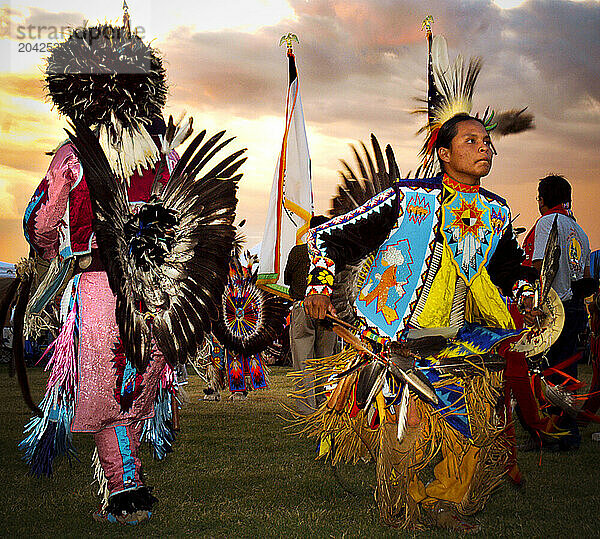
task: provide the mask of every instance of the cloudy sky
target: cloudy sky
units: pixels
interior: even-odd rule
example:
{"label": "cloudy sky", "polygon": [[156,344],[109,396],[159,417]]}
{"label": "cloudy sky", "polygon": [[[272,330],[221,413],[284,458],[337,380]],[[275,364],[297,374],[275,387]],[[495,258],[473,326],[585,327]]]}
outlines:
{"label": "cloudy sky", "polygon": [[[589,236],[593,250],[600,248],[600,12],[600,1],[534,0],[443,0],[428,2],[417,0],[219,0],[207,8],[207,2],[129,0],[133,25],[163,53],[168,71],[170,96],[166,114],[192,114],[195,126],[215,130],[226,129],[237,136],[236,145],[249,149],[239,193],[238,217],[247,219],[245,230],[251,246],[261,238],[277,154],[281,142],[287,74],[285,50],[277,45],[282,34],[293,32],[301,39],[295,50],[311,155],[316,212],[326,213],[336,186],[339,159],[352,159],[347,145],[375,133],[382,143],[391,144],[403,173],[415,168],[421,140],[414,135],[423,120],[410,113],[425,92],[426,45],[420,22],[428,13],[435,17],[434,33],[446,35],[450,55],[482,56],[484,64],[476,91],[474,111],[482,111],[489,105],[497,110],[527,106],[535,116],[536,130],[494,141],[499,154],[484,185],[508,198],[520,226],[530,227],[536,217],[536,187],[538,178],[551,172],[566,174],[574,187],[574,212]],[[61,28],[107,20],[118,21],[121,15],[121,0],[106,0],[87,5],[83,13],[80,0],[57,0],[53,3],[12,1],[0,9],[0,260],[13,262],[27,253],[19,222],[30,196],[44,174],[50,159],[45,154],[64,139],[65,120],[54,112],[44,95],[42,77],[44,53],[31,50],[33,44],[56,41]]]}

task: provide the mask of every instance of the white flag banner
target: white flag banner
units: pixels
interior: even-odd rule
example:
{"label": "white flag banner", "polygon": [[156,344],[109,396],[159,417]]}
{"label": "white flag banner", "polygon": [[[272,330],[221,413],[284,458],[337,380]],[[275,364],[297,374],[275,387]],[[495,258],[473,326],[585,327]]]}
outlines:
{"label": "white flag banner", "polygon": [[259,272],[257,284],[269,291],[288,298],[288,288],[283,281],[284,270],[290,250],[296,245],[303,242],[313,213],[313,200],[311,178],[311,165],[294,55],[288,49],[289,73],[289,84],[286,101],[286,122],[281,151],[278,159],[273,182],[259,260]]}

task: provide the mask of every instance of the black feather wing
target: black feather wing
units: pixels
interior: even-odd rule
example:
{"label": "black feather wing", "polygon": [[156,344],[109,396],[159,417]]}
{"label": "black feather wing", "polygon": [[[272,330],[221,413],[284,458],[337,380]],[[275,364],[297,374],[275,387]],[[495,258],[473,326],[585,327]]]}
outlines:
{"label": "black feather wing", "polygon": [[[375,134],[371,134],[372,153],[361,141],[362,155],[353,145],[351,147],[356,163],[355,170],[345,161],[341,161],[343,170],[339,172],[341,181],[338,187],[338,193],[333,198],[330,213],[332,217],[344,214],[362,205],[375,195],[389,188],[401,177],[392,148],[388,144],[384,155]],[[357,320],[353,305],[359,292],[358,283],[360,274],[368,269],[373,258],[368,256],[363,259],[353,261],[336,274],[331,299],[339,317],[350,324],[355,324]]]}
{"label": "black feather wing", "polygon": [[386,155],[384,159],[380,145],[375,135],[371,134],[372,154],[363,142],[359,143],[362,150],[362,154],[351,144],[351,150],[356,160],[356,169],[352,168],[346,161],[340,160],[343,170],[339,171],[340,181],[337,194],[333,197],[330,212],[332,217],[344,214],[361,205],[380,192],[392,186],[395,181],[400,178],[400,175],[392,149],[388,144],[386,148]]}
{"label": "black feather wing", "polygon": [[88,128],[82,125],[75,125],[72,139],[82,163],[91,198],[96,236],[111,288],[117,297],[117,321],[127,356],[139,370],[144,370],[150,358],[152,336],[170,364],[182,362],[195,355],[213,321],[218,318],[218,308],[225,284],[234,234],[237,181],[242,177],[237,171],[245,159],[240,158],[243,150],[227,156],[206,173],[203,169],[232,139],[221,142],[224,132],[217,134],[203,144],[204,131],[193,140],[175,168],[167,185],[159,196],[155,192],[150,201],[141,205],[136,213],[130,210],[124,183],[113,174],[96,138]]}

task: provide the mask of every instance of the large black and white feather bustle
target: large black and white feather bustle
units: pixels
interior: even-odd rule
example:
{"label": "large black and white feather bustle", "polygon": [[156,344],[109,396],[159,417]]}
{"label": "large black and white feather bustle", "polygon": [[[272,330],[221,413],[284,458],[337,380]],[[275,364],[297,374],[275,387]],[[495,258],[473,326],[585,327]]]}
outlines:
{"label": "large black and white feather bustle", "polygon": [[160,115],[167,97],[166,73],[157,50],[145,44],[141,38],[122,27],[102,24],[97,26],[75,28],[65,41],[56,45],[47,60],[45,81],[48,94],[58,111],[75,121],[80,121],[87,125],[111,125],[112,115],[126,128],[137,127],[140,123],[147,124]]}
{"label": "large black and white feather bustle", "polygon": [[94,216],[93,225],[102,261],[107,272],[110,286],[117,299],[116,318],[126,355],[141,372],[149,362],[153,338],[169,364],[185,363],[189,357],[194,357],[203,341],[205,332],[211,331],[211,322],[218,318],[235,232],[234,225],[237,183],[242,175],[237,171],[246,158],[240,158],[245,150],[239,150],[227,156],[206,172],[207,165],[233,138],[223,140],[224,131],[205,141],[206,131],[202,132],[191,142],[173,171],[170,180],[160,193],[161,183],[156,181],[150,200],[133,213],[129,207],[125,184],[114,175],[95,135],[83,123],[75,122],[70,136],[82,164],[91,199]]}

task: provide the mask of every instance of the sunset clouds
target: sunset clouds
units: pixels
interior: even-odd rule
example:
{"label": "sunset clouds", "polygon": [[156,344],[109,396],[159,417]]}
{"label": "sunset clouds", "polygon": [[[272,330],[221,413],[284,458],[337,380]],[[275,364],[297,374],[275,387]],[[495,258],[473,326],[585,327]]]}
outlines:
{"label": "sunset clouds", "polygon": [[[600,3],[596,1],[530,0],[511,10],[501,9],[502,2],[443,0],[426,3],[415,1],[292,0],[286,3],[271,1],[205,3],[129,1],[133,25],[142,25],[164,55],[170,84],[169,112],[193,114],[197,128],[227,129],[238,136],[237,145],[249,148],[240,190],[239,217],[247,219],[246,232],[250,245],[260,240],[274,167],[283,129],[284,101],[287,76],[284,50],[277,45],[282,34],[292,31],[301,39],[295,48],[312,160],[316,210],[326,212],[337,181],[338,159],[351,159],[347,144],[375,133],[382,143],[392,144],[402,171],[414,170],[421,140],[413,135],[423,120],[409,113],[425,93],[426,44],[420,26],[425,14],[435,16],[434,32],[447,36],[450,55],[483,56],[484,65],[476,91],[474,111],[483,111],[488,104],[497,110],[527,106],[536,118],[536,131],[495,141],[499,153],[486,185],[509,199],[514,213],[521,213],[518,225],[530,227],[536,217],[535,180],[551,171],[565,174],[574,186],[575,214],[590,236],[593,248],[600,248],[596,202],[600,197],[600,34]],[[14,219],[14,223],[1,222],[0,260],[11,261],[26,253],[25,245],[16,253],[14,238],[10,246],[6,242],[49,160],[43,155],[63,139],[65,124],[44,100],[41,81],[41,55],[30,54],[3,68],[0,90],[0,140],[3,150],[0,160],[0,208],[3,220]],[[90,7],[90,13],[83,14],[75,2],[64,1],[49,7],[12,5],[3,18],[12,20],[11,37],[0,39],[2,47],[18,45],[13,24],[49,26],[119,18],[120,2]]]}

